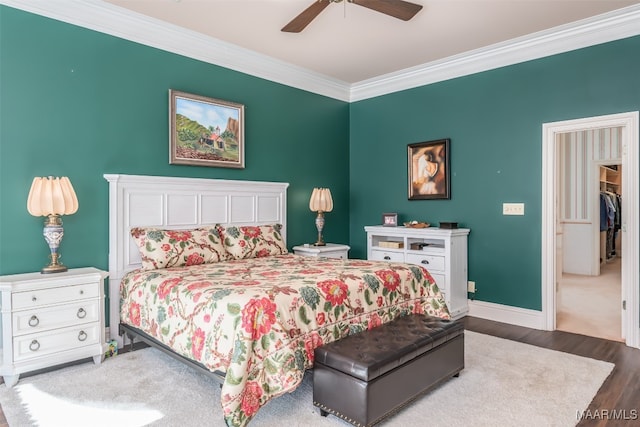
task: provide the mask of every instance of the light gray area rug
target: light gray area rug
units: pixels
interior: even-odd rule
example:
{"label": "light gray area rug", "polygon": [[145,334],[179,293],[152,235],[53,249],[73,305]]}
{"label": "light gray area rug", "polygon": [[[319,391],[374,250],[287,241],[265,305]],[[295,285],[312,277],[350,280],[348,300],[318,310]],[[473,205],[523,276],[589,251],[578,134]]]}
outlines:
{"label": "light gray area rug", "polygon": [[[148,348],[106,359],[100,366],[87,363],[21,379],[13,389],[0,386],[0,403],[10,426],[74,427],[123,426],[223,426],[220,404],[220,389],[218,384],[157,350]],[[384,426],[560,426],[572,426],[577,423],[580,411],[585,410],[612,369],[613,364],[466,331],[465,336],[465,368],[458,378],[453,378],[428,394],[424,395],[395,415],[379,425]],[[308,372],[302,384],[296,391],[273,400],[260,410],[250,426],[332,426],[345,427],[347,423],[333,416],[321,417],[317,408],[312,405],[312,375]]]}

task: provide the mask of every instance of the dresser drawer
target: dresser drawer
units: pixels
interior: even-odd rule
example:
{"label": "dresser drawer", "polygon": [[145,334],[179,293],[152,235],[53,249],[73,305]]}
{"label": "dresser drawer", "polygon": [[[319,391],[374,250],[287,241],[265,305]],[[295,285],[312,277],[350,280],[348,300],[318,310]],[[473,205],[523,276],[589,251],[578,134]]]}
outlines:
{"label": "dresser drawer", "polygon": [[380,250],[371,250],[371,260],[383,261],[402,262],[404,261],[404,252],[396,252]]}
{"label": "dresser drawer", "polygon": [[100,332],[100,322],[93,322],[87,324],[64,328],[57,330],[31,334],[15,337],[13,341],[14,347],[14,362],[17,362],[41,357],[58,352],[67,351],[86,346],[95,344],[99,342]]}
{"label": "dresser drawer", "polygon": [[100,320],[100,300],[97,298],[90,300],[81,301],[74,303],[37,309],[39,310],[30,309],[13,313],[13,332],[15,336],[87,323]]}
{"label": "dresser drawer", "polygon": [[347,251],[343,250],[340,250],[336,251],[331,251],[325,252],[320,255],[322,257],[340,259],[346,259],[348,258]]}
{"label": "dresser drawer", "polygon": [[439,256],[422,254],[412,254],[407,254],[407,261],[408,263],[420,265],[426,268],[430,271],[445,271],[445,259],[443,256]]}
{"label": "dresser drawer", "polygon": [[99,297],[100,291],[98,284],[94,283],[81,284],[77,285],[36,290],[20,292],[14,292],[12,295],[12,309],[17,310],[48,305],[68,302],[95,297]]}

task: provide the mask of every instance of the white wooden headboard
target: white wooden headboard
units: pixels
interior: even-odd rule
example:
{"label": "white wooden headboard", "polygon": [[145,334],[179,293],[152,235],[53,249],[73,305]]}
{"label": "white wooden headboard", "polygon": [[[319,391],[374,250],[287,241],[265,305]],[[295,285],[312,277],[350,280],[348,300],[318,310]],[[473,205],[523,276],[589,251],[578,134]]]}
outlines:
{"label": "white wooden headboard", "polygon": [[286,197],[289,183],[150,176],[111,174],[105,174],[104,178],[109,182],[109,263],[110,335],[122,344],[118,336],[119,312],[119,285],[124,274],[141,266],[139,251],[130,236],[130,228],[138,226],[149,226],[178,229],[188,229],[203,225],[245,225],[282,224],[282,236],[286,244]]}

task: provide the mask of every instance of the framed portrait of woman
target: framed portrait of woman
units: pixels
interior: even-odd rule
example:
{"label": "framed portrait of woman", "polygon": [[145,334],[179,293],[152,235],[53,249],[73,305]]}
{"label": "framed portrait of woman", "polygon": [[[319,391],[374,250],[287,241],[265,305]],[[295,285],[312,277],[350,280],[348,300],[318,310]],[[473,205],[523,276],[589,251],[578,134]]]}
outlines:
{"label": "framed portrait of woman", "polygon": [[437,199],[451,199],[450,182],[450,157],[449,153],[450,145],[450,139],[439,140],[408,144],[408,200]]}

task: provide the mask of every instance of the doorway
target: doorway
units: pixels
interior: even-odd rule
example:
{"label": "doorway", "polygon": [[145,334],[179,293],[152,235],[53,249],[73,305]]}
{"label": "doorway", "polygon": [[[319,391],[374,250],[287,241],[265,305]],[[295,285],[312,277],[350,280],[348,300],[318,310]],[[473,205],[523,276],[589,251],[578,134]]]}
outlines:
{"label": "doorway", "polygon": [[557,296],[559,275],[558,254],[566,243],[562,237],[566,230],[557,222],[559,205],[560,135],[568,133],[599,129],[620,127],[622,141],[620,159],[622,170],[621,182],[624,201],[622,208],[623,222],[620,231],[623,237],[621,241],[621,249],[624,256],[621,260],[621,299],[619,303],[621,323],[621,334],[626,344],[633,347],[638,347],[640,334],[638,272],[631,261],[637,259],[639,251],[638,244],[639,217],[638,206],[638,180],[640,167],[638,157],[638,112],[627,113],[543,124],[542,207],[542,307],[545,329],[554,331],[557,327],[556,311],[558,304]]}
{"label": "doorway", "polygon": [[556,251],[556,330],[618,341],[622,341],[622,280],[621,276],[622,258],[620,225],[622,220],[621,214],[622,194],[621,177],[622,127],[594,129],[557,135],[558,153],[558,208],[556,212],[557,231],[560,242]]}
{"label": "doorway", "polygon": [[621,180],[622,127],[585,130],[558,134],[556,138],[558,149],[558,207],[556,211],[557,237],[557,256],[556,291],[556,329],[569,332],[622,342],[622,315],[621,310],[622,290],[620,236],[622,191]]}

